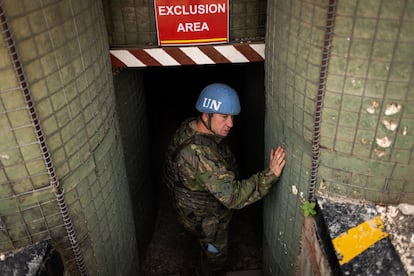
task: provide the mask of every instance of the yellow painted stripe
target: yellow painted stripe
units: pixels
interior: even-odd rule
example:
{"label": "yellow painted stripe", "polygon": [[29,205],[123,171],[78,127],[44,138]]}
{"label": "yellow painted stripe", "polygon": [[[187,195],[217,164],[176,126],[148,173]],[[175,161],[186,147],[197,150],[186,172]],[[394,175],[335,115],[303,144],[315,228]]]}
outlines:
{"label": "yellow painted stripe", "polygon": [[342,257],[338,262],[342,265],[348,262],[363,252],[378,241],[388,236],[388,233],[383,231],[384,226],[379,215],[370,220],[366,221],[342,234],[332,240],[335,249],[338,254]]}
{"label": "yellow painted stripe", "polygon": [[197,43],[214,42],[218,42],[223,41],[221,42],[227,41],[227,38],[211,38],[207,39],[202,39],[184,40],[162,40],[161,42],[162,44],[167,43]]}

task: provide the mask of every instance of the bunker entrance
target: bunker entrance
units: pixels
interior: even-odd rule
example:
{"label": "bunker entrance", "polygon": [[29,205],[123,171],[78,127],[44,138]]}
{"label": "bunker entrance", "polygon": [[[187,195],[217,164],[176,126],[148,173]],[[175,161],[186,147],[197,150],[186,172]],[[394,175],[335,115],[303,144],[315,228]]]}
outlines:
{"label": "bunker entrance", "polygon": [[[155,67],[143,69],[143,77],[146,95],[150,135],[151,159],[152,167],[155,172],[160,172],[167,145],[174,131],[184,118],[198,116],[194,106],[201,89],[210,83],[217,82],[228,84],[238,92],[242,108],[241,114],[236,117],[233,129],[229,136],[243,179],[264,168],[264,67],[263,63],[250,63],[246,64],[234,64],[209,66],[165,67]],[[157,220],[151,243],[148,248],[142,270],[148,275],[160,275],[166,273],[176,273],[181,270],[192,266],[191,257],[195,254],[190,245],[190,238],[178,223],[173,212],[167,202],[168,198],[165,188],[157,178],[157,199],[158,205]],[[262,206],[260,201],[236,212],[231,223],[229,246],[229,269],[236,270],[260,269],[262,256],[261,248],[262,228]]]}

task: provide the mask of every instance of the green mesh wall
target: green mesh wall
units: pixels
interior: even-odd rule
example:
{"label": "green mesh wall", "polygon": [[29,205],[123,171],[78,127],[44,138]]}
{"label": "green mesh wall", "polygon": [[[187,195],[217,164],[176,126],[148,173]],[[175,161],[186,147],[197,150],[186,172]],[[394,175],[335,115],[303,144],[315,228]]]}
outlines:
{"label": "green mesh wall", "polygon": [[[102,5],[97,1],[23,1],[7,0],[1,2],[14,38],[39,119],[65,198],[75,229],[87,271],[92,275],[118,275],[131,273],[139,263],[134,224],[119,127],[115,116],[115,100]],[[1,251],[16,249],[44,239],[51,239],[65,259],[65,269],[70,274],[77,275],[77,269],[63,222],[41,153],[33,124],[6,47],[3,32],[0,47],[0,215],[1,220],[0,243]]]}
{"label": "green mesh wall", "polygon": [[[300,209],[303,199],[307,197],[308,183],[310,173],[312,152],[311,148],[314,106],[314,101],[317,91],[317,85],[321,55],[321,46],[325,21],[325,8],[301,1],[274,1],[269,3],[268,10],[268,31],[266,39],[266,102],[267,110],[265,118],[265,144],[268,150],[272,146],[283,145],[287,153],[287,163],[282,177],[273,191],[264,201],[264,273],[270,275],[294,275],[297,256],[299,255],[303,215]],[[294,187],[298,190],[293,194]]]}
{"label": "green mesh wall", "polygon": [[[414,89],[412,83],[414,54],[413,50],[414,36],[410,30],[414,17],[414,1],[338,1],[327,83],[323,107],[320,143],[321,152],[316,194],[337,195],[383,203],[414,202],[414,163],[412,151],[414,143],[413,111]],[[312,143],[316,96],[318,89],[324,37],[328,6],[328,1],[299,1],[275,0],[268,3],[268,14],[266,44],[266,125],[265,144],[268,149],[279,144],[285,145],[287,153],[287,164],[279,184],[265,200],[264,217],[264,273],[270,275],[293,275],[300,248],[300,240],[303,215],[300,207],[308,197],[312,152]],[[390,115],[391,106],[400,107],[398,112]]]}
{"label": "green mesh wall", "polygon": [[[143,1],[119,0],[105,0],[103,3],[110,45],[113,46],[150,46],[157,45],[157,33],[154,9],[154,1],[148,0]],[[263,40],[265,35],[266,13],[266,0],[240,0],[236,1],[229,1],[229,22],[230,28],[229,33],[231,41]]]}
{"label": "green mesh wall", "polygon": [[[414,88],[413,84],[414,36],[412,25],[414,18],[414,0],[405,1],[353,1],[345,3],[339,1],[337,18],[335,24],[335,36],[333,41],[323,119],[321,145],[323,146],[320,173],[321,182],[320,191],[324,193],[344,195],[348,197],[365,199],[379,203],[394,204],[402,202],[414,203],[414,158],[413,154],[414,138]],[[393,107],[397,107],[394,114]]]}
{"label": "green mesh wall", "polygon": [[[114,83],[117,106],[117,113],[119,117],[120,127],[127,174],[133,205],[132,205],[136,229],[136,235],[140,253],[145,251],[148,244],[152,237],[155,223],[157,206],[155,196],[157,185],[154,185],[154,173],[150,165],[151,154],[150,149],[147,102],[144,89],[144,80],[142,70],[124,70],[120,73],[114,76]],[[140,254],[140,258],[144,257],[144,254]]]}

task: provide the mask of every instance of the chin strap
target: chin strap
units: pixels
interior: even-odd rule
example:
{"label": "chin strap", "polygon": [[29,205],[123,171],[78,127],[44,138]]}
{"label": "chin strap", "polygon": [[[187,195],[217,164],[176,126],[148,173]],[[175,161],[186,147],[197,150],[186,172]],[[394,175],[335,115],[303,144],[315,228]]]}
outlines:
{"label": "chin strap", "polygon": [[214,132],[211,127],[211,122],[213,114],[212,113],[208,113],[208,125],[202,118],[202,114],[200,114],[199,118],[205,127],[210,131],[216,136],[220,138],[225,138],[225,136],[220,135]]}
{"label": "chin strap", "polygon": [[206,128],[214,134],[215,134],[213,130],[211,128],[211,122],[212,114],[208,114],[208,124],[203,120],[202,115],[201,113],[199,117],[200,120]]}

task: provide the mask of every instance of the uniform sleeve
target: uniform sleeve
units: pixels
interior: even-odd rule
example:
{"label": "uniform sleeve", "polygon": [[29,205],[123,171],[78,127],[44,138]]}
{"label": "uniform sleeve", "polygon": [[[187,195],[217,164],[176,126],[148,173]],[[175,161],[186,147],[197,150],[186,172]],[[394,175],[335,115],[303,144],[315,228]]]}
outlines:
{"label": "uniform sleeve", "polygon": [[182,151],[179,162],[180,170],[180,178],[185,186],[193,190],[198,190],[202,189],[211,193],[226,207],[232,209],[240,209],[261,199],[269,192],[272,185],[279,179],[269,169],[259,172],[246,179],[241,180],[237,180],[235,173],[228,168],[224,159],[216,152],[205,146],[196,145],[192,144],[188,150]]}

